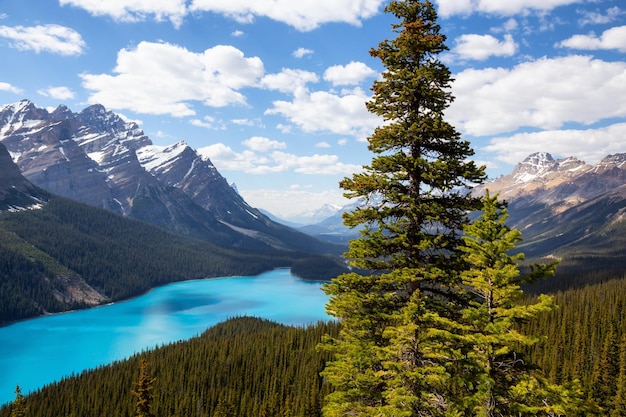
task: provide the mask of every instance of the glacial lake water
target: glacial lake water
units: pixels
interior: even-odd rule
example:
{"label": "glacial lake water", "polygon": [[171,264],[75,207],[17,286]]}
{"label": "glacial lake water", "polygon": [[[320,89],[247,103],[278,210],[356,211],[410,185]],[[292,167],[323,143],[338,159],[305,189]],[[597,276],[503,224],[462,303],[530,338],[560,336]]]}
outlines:
{"label": "glacial lake water", "polygon": [[14,400],[16,383],[26,393],[75,373],[126,358],[138,352],[175,341],[188,339],[200,334],[209,327],[233,317],[255,316],[290,325],[305,325],[331,319],[325,312],[326,295],[321,289],[321,283],[301,280],[291,274],[288,269],[278,269],[253,277],[234,277],[180,282],[157,288],[137,298],[96,308],[31,319],[0,328],[0,406]]}

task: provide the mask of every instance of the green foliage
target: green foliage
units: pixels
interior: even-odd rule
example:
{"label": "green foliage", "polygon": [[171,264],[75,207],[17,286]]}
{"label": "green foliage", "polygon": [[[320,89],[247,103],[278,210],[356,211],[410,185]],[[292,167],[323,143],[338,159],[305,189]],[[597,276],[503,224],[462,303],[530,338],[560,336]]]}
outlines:
{"label": "green foliage", "polygon": [[[626,390],[626,321],[622,320],[626,313],[626,280],[623,276],[619,279],[615,279],[599,284],[557,292],[554,296],[554,301],[559,307],[520,326],[521,331],[545,336],[541,342],[529,347],[525,351],[553,383],[567,384],[577,381],[585,394],[587,402],[597,407],[572,414],[579,416],[610,416],[624,415],[625,406],[624,397]],[[537,298],[533,298],[525,302],[534,303]]]}
{"label": "green foliage", "polygon": [[519,330],[519,325],[555,308],[552,297],[541,295],[533,302],[521,303],[525,296],[519,284],[531,282],[554,274],[556,262],[533,266],[529,275],[521,277],[517,263],[523,259],[523,254],[509,255],[521,238],[521,232],[506,226],[507,210],[499,204],[497,197],[491,197],[488,192],[485,197],[481,216],[474,222],[465,227],[464,244],[460,248],[464,253],[468,268],[461,273],[463,286],[468,289],[471,298],[468,305],[462,310],[464,323],[467,327],[464,334],[466,376],[463,381],[462,398],[462,408],[466,414],[480,416],[569,414],[580,406],[582,399],[577,400],[576,393],[559,386],[552,385],[539,373],[534,371],[530,359],[521,354],[520,348],[533,346],[539,342],[539,337]]}
{"label": "green foliage", "polygon": [[[164,346],[112,364],[71,376],[29,395],[26,399],[29,417],[87,416],[92,417],[127,417],[139,415],[135,410],[136,398],[130,391],[140,392],[139,386],[152,387],[151,413],[156,416],[205,416],[261,417],[265,416],[320,417],[323,398],[330,391],[320,374],[328,357],[315,349],[324,334],[337,335],[338,323],[322,322],[305,327],[284,326],[262,319],[243,317],[228,320],[211,328],[196,338]],[[137,379],[137,370],[143,360],[150,364],[150,377],[146,373],[144,383]],[[0,417],[9,417],[11,410],[7,406],[0,408]]]}
{"label": "green foliage", "polygon": [[[290,267],[295,261],[315,258],[310,264],[329,262],[327,258],[289,251],[255,251],[223,247],[204,241],[187,238],[142,222],[113,214],[107,211],[55,197],[50,200],[42,209],[0,214],[0,320],[0,325],[16,320],[41,315],[44,311],[50,313],[85,307],[82,302],[69,302],[53,295],[63,290],[63,278],[79,277],[112,302],[138,295],[154,287],[175,281],[237,275],[253,275],[279,267]],[[318,271],[311,270],[307,278],[313,278]],[[320,279],[330,278],[319,274]]]}
{"label": "green foliage", "polygon": [[151,410],[153,398],[152,389],[153,391],[153,385],[156,378],[152,378],[148,375],[147,366],[147,360],[141,358],[139,369],[139,377],[136,383],[136,389],[131,392],[136,399],[135,407],[136,411],[136,417],[155,417]]}
{"label": "green foliage", "polygon": [[341,336],[326,340],[323,346],[335,355],[323,373],[335,388],[324,410],[327,416],[357,415],[386,416],[445,415],[451,406],[454,368],[460,359],[454,341],[461,330],[458,312],[463,301],[459,273],[463,265],[458,248],[462,226],[468,222],[467,212],[479,209],[480,199],[462,192],[460,188],[484,180],[484,171],[468,159],[473,153],[469,145],[442,116],[452,99],[450,92],[451,73],[436,57],[446,49],[433,5],[427,1],[390,1],[385,10],[401,20],[392,27],[398,38],[381,42],[370,54],[378,57],[386,68],[382,80],[373,83],[374,96],[367,105],[369,111],[382,117],[386,122],[375,130],[369,139],[369,149],[376,154],[364,172],[345,179],[340,184],[348,198],[366,198],[370,204],[344,215],[344,223],[351,227],[362,226],[361,238],[351,241],[346,256],[354,267],[375,272],[368,276],[352,273],[339,276],[324,288],[330,296],[327,311],[342,320]]}
{"label": "green foliage", "polygon": [[15,391],[15,398],[10,407],[11,411],[10,417],[27,417],[27,408],[25,404],[25,398],[21,391],[21,388],[17,384]]}
{"label": "green foliage", "polygon": [[347,272],[348,268],[342,261],[340,258],[332,256],[313,255],[308,257],[299,259],[294,261],[291,267],[291,271],[294,275],[304,279],[322,281],[326,281],[340,274]]}

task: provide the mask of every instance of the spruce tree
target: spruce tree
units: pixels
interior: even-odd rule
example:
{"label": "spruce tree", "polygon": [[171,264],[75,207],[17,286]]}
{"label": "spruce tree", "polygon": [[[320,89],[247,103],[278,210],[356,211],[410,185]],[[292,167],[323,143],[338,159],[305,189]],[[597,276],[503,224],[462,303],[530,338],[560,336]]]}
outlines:
{"label": "spruce tree", "polygon": [[505,206],[487,192],[480,217],[473,223],[465,227],[464,244],[460,248],[465,254],[467,268],[462,272],[463,286],[471,296],[468,305],[462,310],[466,336],[464,345],[468,347],[464,353],[466,360],[463,364],[465,371],[463,389],[459,393],[465,403],[460,407],[466,415],[490,417],[516,415],[564,415],[580,406],[580,399],[575,392],[549,383],[521,353],[523,347],[533,346],[540,340],[538,336],[521,332],[519,325],[555,307],[551,296],[540,295],[535,302],[525,301],[521,285],[553,275],[557,262],[532,266],[529,274],[522,276],[518,264],[524,257],[522,253],[509,254],[521,240],[521,232],[506,225],[507,211]]}
{"label": "spruce tree", "polygon": [[16,385],[15,394],[15,398],[11,405],[11,417],[25,417],[27,414],[27,408],[25,404],[25,398],[19,386],[20,385]]}
{"label": "spruce tree", "polygon": [[140,369],[138,381],[135,383],[136,389],[132,391],[132,393],[136,400],[135,406],[136,412],[136,417],[155,417],[151,410],[153,397],[152,393],[154,380],[156,379],[149,376],[147,368],[148,364],[146,359],[140,359]]}
{"label": "spruce tree", "polygon": [[370,54],[380,59],[385,67],[381,80],[374,82],[372,99],[367,103],[368,110],[383,118],[382,123],[369,138],[369,148],[375,155],[363,172],[344,179],[340,184],[348,198],[365,199],[365,204],[344,216],[344,223],[351,227],[361,227],[361,238],[351,241],[346,257],[353,266],[369,273],[348,273],[335,278],[324,289],[330,296],[326,311],[342,320],[341,334],[335,338],[326,338],[322,346],[335,355],[323,373],[335,390],[327,399],[323,415],[404,416],[443,415],[452,411],[455,369],[462,358],[456,345],[462,334],[459,312],[465,301],[459,274],[462,262],[458,248],[462,229],[468,222],[467,213],[480,208],[480,199],[465,192],[464,188],[484,180],[484,170],[469,159],[473,154],[471,147],[444,118],[444,112],[453,99],[450,92],[451,72],[437,57],[447,48],[431,1],[390,1],[384,10],[400,19],[392,28],[398,37],[380,43]]}

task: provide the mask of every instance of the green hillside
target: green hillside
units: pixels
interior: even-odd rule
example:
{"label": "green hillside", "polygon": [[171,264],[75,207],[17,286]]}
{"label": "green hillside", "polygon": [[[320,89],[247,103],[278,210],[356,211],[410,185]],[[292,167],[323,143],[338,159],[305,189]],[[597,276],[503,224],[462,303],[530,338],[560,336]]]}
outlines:
{"label": "green hillside", "polygon": [[335,258],[284,251],[252,251],[221,247],[214,244],[177,235],[154,226],[55,196],[42,209],[0,213],[0,325],[16,320],[71,309],[87,307],[104,302],[120,300],[141,294],[151,288],[175,281],[223,276],[254,275],[278,267],[287,267],[304,263],[308,266],[304,279],[328,279],[340,269],[340,263]]}
{"label": "green hillside", "polygon": [[[135,357],[68,378],[29,396],[26,403],[29,417],[58,416],[122,417],[134,415],[135,401],[131,393],[138,378],[140,358],[148,361],[148,372],[155,380],[153,386],[154,400],[152,410],[156,416],[248,416],[252,417],[273,416],[320,416],[321,403],[329,388],[319,375],[325,363],[325,356],[315,350],[324,334],[336,334],[337,323],[322,323],[304,328],[289,327],[256,318],[236,318],[215,326],[196,338],[162,347]],[[0,409],[0,417],[7,417],[12,414],[9,406]]]}
{"label": "green hillside", "polygon": [[[328,358],[315,347],[324,334],[336,335],[339,325],[331,322],[299,329],[253,318],[236,318],[213,327],[197,338],[165,346],[122,361],[74,376],[53,384],[27,397],[28,417],[59,416],[133,416],[135,400],[131,393],[138,378],[140,359],[147,359],[149,374],[155,378],[153,410],[156,416],[223,416],[246,417],[273,416],[308,417],[319,416],[324,396],[332,389],[318,376]],[[527,353],[551,380],[558,383],[568,383],[577,380],[590,405],[589,409],[581,410],[578,416],[626,416],[626,322],[622,319],[626,313],[626,279],[621,278],[604,283],[557,293],[554,298],[558,308],[525,325],[530,333],[545,335],[545,339]],[[0,417],[10,417],[10,407],[0,408]]]}

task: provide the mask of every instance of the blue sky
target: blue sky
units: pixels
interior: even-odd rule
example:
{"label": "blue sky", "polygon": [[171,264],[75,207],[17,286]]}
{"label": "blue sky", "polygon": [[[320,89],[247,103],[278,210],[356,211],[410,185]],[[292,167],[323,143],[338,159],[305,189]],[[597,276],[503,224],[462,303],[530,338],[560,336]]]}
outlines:
{"label": "blue sky", "polygon": [[[365,139],[381,121],[364,110],[372,83],[383,69],[378,60],[369,57],[369,49],[394,36],[390,27],[394,17],[382,13],[386,1],[373,0],[0,0],[0,106],[28,98],[40,107],[53,108],[63,103],[76,112],[96,102],[132,121],[136,121],[156,145],[168,145],[182,140],[208,157],[250,204],[285,218],[327,204],[345,204],[338,182],[372,160]],[[510,172],[514,164],[534,152],[547,151],[557,158],[573,156],[592,164],[609,154],[626,151],[626,6],[622,0],[434,0],[450,51],[441,57],[453,72],[455,101],[445,116],[473,145],[476,160],[487,165],[490,177]]]}

